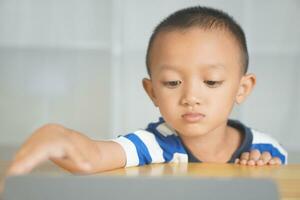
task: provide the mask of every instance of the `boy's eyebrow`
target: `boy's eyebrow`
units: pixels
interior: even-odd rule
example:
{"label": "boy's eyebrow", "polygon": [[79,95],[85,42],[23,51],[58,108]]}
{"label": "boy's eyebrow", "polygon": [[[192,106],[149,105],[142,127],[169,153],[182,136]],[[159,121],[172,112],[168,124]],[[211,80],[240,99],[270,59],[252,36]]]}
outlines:
{"label": "boy's eyebrow", "polygon": [[225,70],[225,66],[221,64],[210,64],[208,65],[204,65],[203,67],[207,69],[214,69],[219,70],[220,69],[221,70]]}
{"label": "boy's eyebrow", "polygon": [[169,70],[173,71],[177,71],[178,73],[179,69],[178,71],[177,67],[169,65],[162,65],[160,66],[159,67],[159,71]]}
{"label": "boy's eyebrow", "polygon": [[[203,69],[221,70],[225,70],[225,66],[221,64],[209,64],[207,65],[202,65]],[[170,65],[160,65],[159,70],[160,72],[165,70],[178,71],[176,72],[181,71],[178,68],[178,67]]]}

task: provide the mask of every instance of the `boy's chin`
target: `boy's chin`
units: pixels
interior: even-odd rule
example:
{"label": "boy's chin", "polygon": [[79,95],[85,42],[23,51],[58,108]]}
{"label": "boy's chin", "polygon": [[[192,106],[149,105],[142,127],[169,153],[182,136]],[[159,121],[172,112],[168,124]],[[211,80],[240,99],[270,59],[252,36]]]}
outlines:
{"label": "boy's chin", "polygon": [[206,131],[203,127],[199,127],[199,124],[189,124],[183,127],[178,127],[178,129],[176,129],[180,136],[185,137],[197,137],[206,135],[208,131]]}

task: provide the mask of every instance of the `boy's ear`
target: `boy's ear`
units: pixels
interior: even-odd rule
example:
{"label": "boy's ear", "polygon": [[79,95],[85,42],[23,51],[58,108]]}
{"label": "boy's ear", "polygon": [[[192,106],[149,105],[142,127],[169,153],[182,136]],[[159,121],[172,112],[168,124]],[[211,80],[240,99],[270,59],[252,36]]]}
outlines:
{"label": "boy's ear", "polygon": [[153,103],[156,107],[158,106],[155,94],[154,93],[152,82],[150,79],[146,78],[144,78],[143,81],[143,85],[144,89],[152,101]]}
{"label": "boy's ear", "polygon": [[243,76],[240,82],[240,83],[237,95],[236,96],[236,103],[239,104],[243,102],[251,92],[256,84],[256,76],[253,74],[247,74]]}

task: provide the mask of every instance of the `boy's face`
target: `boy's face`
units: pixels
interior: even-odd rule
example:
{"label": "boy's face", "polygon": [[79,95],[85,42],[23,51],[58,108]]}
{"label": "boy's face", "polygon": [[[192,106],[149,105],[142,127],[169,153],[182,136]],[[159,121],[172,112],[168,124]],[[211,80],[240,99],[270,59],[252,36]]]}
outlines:
{"label": "boy's face", "polygon": [[252,75],[243,75],[241,66],[240,55],[240,49],[237,43],[228,32],[220,30],[203,30],[199,28],[191,28],[183,31],[178,31],[162,32],[157,35],[152,46],[150,59],[151,71],[151,80],[147,79],[143,80],[144,87],[154,104],[159,107],[161,113],[166,122],[176,130],[183,136],[194,136],[207,133],[226,123],[235,102],[241,103],[250,91],[255,82],[255,77]]}

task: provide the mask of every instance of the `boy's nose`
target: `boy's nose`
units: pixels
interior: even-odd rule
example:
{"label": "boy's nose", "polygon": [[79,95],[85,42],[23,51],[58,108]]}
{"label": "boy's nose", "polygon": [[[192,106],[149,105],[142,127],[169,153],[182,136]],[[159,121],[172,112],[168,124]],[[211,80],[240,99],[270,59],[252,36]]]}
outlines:
{"label": "boy's nose", "polygon": [[190,81],[186,82],[183,86],[181,101],[181,105],[195,107],[193,106],[198,106],[202,104],[203,102],[204,89],[201,84],[197,78],[193,79],[190,79]]}
{"label": "boy's nose", "polygon": [[200,105],[200,101],[199,98],[198,98],[194,96],[186,96],[182,98],[181,103],[182,105],[189,106],[193,107],[197,105]]}
{"label": "boy's nose", "polygon": [[182,96],[181,100],[181,104],[185,106],[190,106],[192,107],[201,105],[203,102],[203,90],[199,84],[190,84],[192,85],[187,86],[184,91],[185,91]]}

